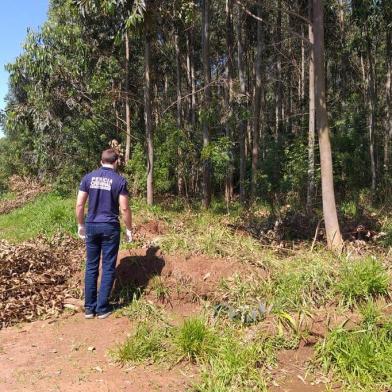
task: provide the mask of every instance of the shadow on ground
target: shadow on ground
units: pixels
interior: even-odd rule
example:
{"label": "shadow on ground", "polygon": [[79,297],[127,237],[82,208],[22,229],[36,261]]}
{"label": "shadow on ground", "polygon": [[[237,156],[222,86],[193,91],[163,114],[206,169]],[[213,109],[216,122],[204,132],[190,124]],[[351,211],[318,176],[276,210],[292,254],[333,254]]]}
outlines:
{"label": "shadow on ground", "polygon": [[165,259],[156,255],[160,247],[151,247],[147,249],[145,256],[135,255],[125,256],[120,259],[116,268],[116,277],[112,293],[113,300],[120,306],[125,306],[131,302],[134,298],[138,298],[148,285],[149,281],[154,277],[161,274],[165,264]]}

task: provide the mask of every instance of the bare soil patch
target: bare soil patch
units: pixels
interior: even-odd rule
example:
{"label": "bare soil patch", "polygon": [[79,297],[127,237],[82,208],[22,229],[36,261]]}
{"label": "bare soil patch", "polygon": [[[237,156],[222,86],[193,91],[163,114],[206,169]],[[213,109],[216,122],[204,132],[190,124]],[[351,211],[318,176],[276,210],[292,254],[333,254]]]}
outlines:
{"label": "bare soil patch", "polygon": [[7,328],[0,331],[0,391],[12,392],[41,390],[46,392],[55,391],[79,392],[156,391],[184,391],[192,381],[192,372],[185,372],[180,366],[171,370],[163,369],[154,366],[122,368],[112,363],[107,351],[125,340],[132,327],[128,319],[124,318],[110,318],[103,320],[85,320],[82,314],[77,314],[70,317],[63,317],[50,321],[38,321],[18,327]]}
{"label": "bare soil patch", "polygon": [[319,392],[326,391],[325,383],[330,381],[321,375],[307,375],[306,369],[307,367],[307,362],[313,357],[313,351],[312,347],[302,345],[296,350],[282,350],[278,355],[278,366],[271,373],[273,380],[270,390],[272,392],[278,391],[283,392]]}

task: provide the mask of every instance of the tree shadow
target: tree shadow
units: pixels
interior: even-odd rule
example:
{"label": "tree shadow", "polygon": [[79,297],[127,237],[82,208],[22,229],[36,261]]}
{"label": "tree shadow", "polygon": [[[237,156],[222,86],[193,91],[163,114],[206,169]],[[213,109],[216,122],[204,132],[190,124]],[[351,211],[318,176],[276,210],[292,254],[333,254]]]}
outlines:
{"label": "tree shadow", "polygon": [[155,276],[160,275],[165,265],[165,260],[162,258],[157,256],[156,254],[160,247],[151,247],[147,249],[145,256],[128,256],[121,258],[116,268],[116,276],[112,292],[112,300],[120,307],[127,306],[134,298],[139,298],[147,286],[150,280]]}

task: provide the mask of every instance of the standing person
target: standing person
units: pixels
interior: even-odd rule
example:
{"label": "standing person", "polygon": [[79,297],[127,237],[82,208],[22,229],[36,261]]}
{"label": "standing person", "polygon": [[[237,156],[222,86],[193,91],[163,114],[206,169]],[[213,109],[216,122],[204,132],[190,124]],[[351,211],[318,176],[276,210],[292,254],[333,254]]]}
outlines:
{"label": "standing person", "polygon": [[[129,206],[127,183],[125,179],[116,172],[119,156],[115,150],[108,149],[102,152],[100,168],[84,176],[80,184],[76,205],[76,215],[78,223],[78,236],[86,242],[87,260],[85,274],[85,318],[90,319],[96,315],[100,320],[107,317],[112,313],[108,302],[115,276],[115,269],[120,240],[120,230],[119,215],[120,209],[126,229],[126,242],[132,242],[132,218]],[[97,284],[101,251],[102,253],[102,272],[100,289],[97,294]],[[85,220],[84,216],[84,208],[88,198],[88,212]]]}

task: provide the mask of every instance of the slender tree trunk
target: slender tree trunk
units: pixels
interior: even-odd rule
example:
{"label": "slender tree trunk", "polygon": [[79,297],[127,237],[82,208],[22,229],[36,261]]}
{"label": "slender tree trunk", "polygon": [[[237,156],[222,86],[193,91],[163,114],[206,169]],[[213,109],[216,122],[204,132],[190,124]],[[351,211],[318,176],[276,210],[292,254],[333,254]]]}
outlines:
{"label": "slender tree trunk", "polygon": [[190,121],[194,130],[196,122],[196,90],[195,77],[194,58],[194,54],[193,50],[194,44],[194,34],[193,27],[191,27],[188,32],[187,38],[187,42],[188,52],[187,62],[189,62],[189,82],[191,91],[190,110]]}
{"label": "slender tree trunk", "polygon": [[386,109],[385,132],[384,155],[384,171],[387,176],[388,174],[390,157],[390,153],[389,148],[392,137],[392,79],[392,34],[389,29],[386,34],[386,52],[387,74],[386,83],[385,87],[386,91]]}
{"label": "slender tree trunk", "polygon": [[301,24],[301,35],[303,38],[301,41],[301,69],[299,85],[299,98],[301,102],[301,107],[302,105],[304,100],[305,94],[305,45],[305,35],[304,26],[305,25]]}
{"label": "slender tree trunk", "polygon": [[[176,82],[177,104],[177,127],[180,133],[182,130],[183,126],[182,111],[182,102],[181,83],[182,85],[181,76],[181,66],[180,55],[179,36],[177,31],[174,36],[176,57]],[[179,195],[183,195],[184,191],[183,156],[180,143],[177,149],[178,156],[177,179],[177,186]]]}
{"label": "slender tree trunk", "polygon": [[[232,11],[233,7],[232,0],[226,0],[226,35],[227,57],[225,73],[226,73],[226,80],[225,103],[227,115],[226,116],[226,135],[231,142],[233,138],[232,121],[232,117],[233,109],[232,111],[233,91],[233,30]],[[233,189],[234,161],[232,148],[230,146],[228,168],[227,170],[225,186],[225,196],[226,204],[230,202],[233,196]]]}
{"label": "slender tree trunk", "polygon": [[[210,82],[211,84],[211,75],[209,57],[209,0],[202,0],[202,55],[203,67],[204,89],[204,101],[203,110],[204,112],[202,121],[203,137],[203,148],[206,149],[210,143],[210,135],[208,114],[210,109],[211,97]],[[203,204],[204,208],[209,208],[211,200],[211,166],[209,158],[204,159],[203,168]]]}
{"label": "slender tree trunk", "polygon": [[144,95],[144,111],[147,147],[147,205],[153,205],[153,138],[152,119],[151,96],[151,80],[150,76],[151,62],[151,45],[150,16],[148,13],[145,15],[144,30]]}
{"label": "slender tree trunk", "polygon": [[129,63],[130,57],[129,36],[127,30],[125,33],[125,57],[126,55],[125,64],[125,98],[126,120],[126,135],[125,158],[125,163],[129,162],[130,157],[131,139],[131,116],[130,112],[129,93]]}
{"label": "slender tree trunk", "polygon": [[[252,167],[251,190],[251,195],[252,199],[256,196],[257,182],[257,173],[258,169],[260,148],[259,143],[260,123],[262,88],[262,58],[264,46],[264,33],[262,24],[258,19],[257,24],[257,43],[255,69],[255,85],[253,101],[253,116],[252,139]],[[259,18],[262,18],[262,5],[260,0],[257,12]]]}
{"label": "slender tree trunk", "polygon": [[343,243],[338,222],[335,199],[333,178],[332,157],[326,103],[325,75],[324,58],[324,20],[322,0],[312,0],[313,10],[314,55],[315,87],[315,106],[319,139],[321,173],[322,191],[323,211],[328,247],[333,250],[341,252]]}
{"label": "slender tree trunk", "polygon": [[371,166],[371,185],[372,199],[375,195],[376,189],[376,170],[375,147],[374,133],[375,131],[375,107],[376,103],[375,90],[375,77],[374,72],[373,61],[370,44],[370,40],[369,33],[367,33],[367,61],[368,65],[367,86],[367,94],[366,94],[368,118],[367,122],[369,137],[369,150]]}
{"label": "slender tree trunk", "polygon": [[241,104],[239,130],[239,143],[240,165],[239,169],[240,181],[240,202],[244,204],[246,200],[246,192],[245,188],[246,178],[246,140],[247,121],[244,117],[244,113],[247,105],[245,71],[243,41],[243,32],[242,27],[243,13],[239,6],[238,8],[238,15],[236,23],[237,47],[237,59],[239,79],[240,84]]}
{"label": "slender tree trunk", "polygon": [[[307,200],[307,210],[309,214],[312,210],[315,184],[315,125],[316,127],[315,119],[315,92],[314,57],[314,45],[313,26],[311,22],[308,26],[309,50],[309,113],[308,136],[308,177]],[[309,16],[311,21],[312,16],[311,7],[311,2],[309,2]]]}
{"label": "slender tree trunk", "polygon": [[275,140],[278,141],[281,130],[282,124],[282,94],[283,90],[282,85],[282,30],[281,26],[282,24],[282,4],[281,0],[278,0],[278,11],[276,23],[275,45],[276,57],[276,76],[275,99]]}

